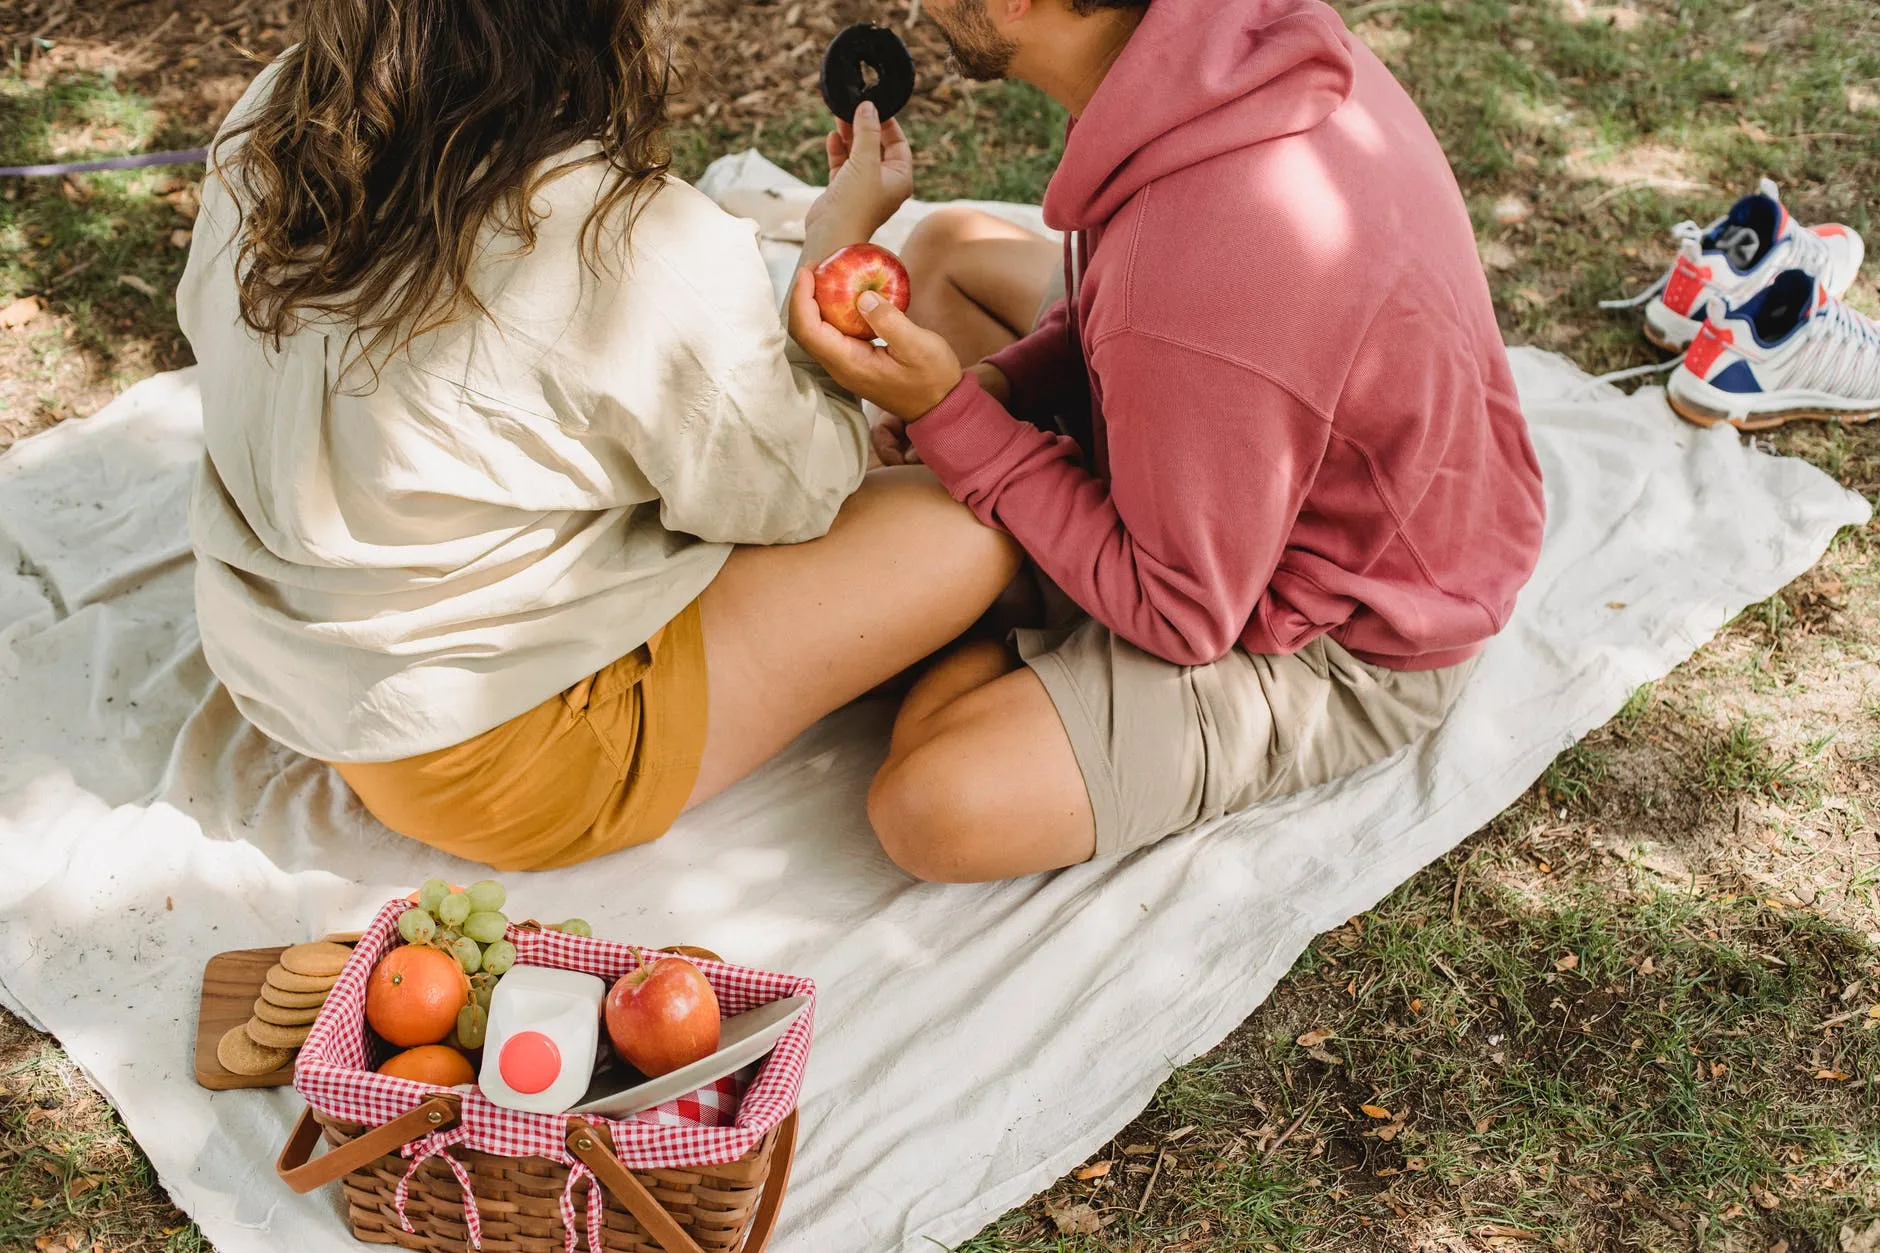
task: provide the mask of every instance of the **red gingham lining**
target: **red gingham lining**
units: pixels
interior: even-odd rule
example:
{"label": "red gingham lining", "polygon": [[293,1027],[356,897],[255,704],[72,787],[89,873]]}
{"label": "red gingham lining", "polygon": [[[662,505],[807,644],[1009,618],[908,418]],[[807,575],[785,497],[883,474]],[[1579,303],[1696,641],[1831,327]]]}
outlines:
{"label": "red gingham lining", "polygon": [[[450,1091],[460,1097],[461,1123],[447,1135],[473,1149],[510,1157],[540,1156],[571,1164],[565,1141],[567,1116],[526,1113],[497,1107],[476,1090],[465,1092],[378,1074],[372,1070],[364,1008],[367,981],[380,956],[397,943],[396,920],[410,904],[394,899],[379,912],[347,962],[298,1054],[294,1086],[310,1105],[331,1117],[373,1127],[400,1116],[435,1093]],[[696,959],[728,1017],[792,995],[807,995],[812,1001],[784,1033],[739,1100],[736,1075],[626,1120],[588,1117],[610,1130],[621,1163],[634,1171],[725,1163],[744,1156],[796,1106],[811,1035],[815,989],[811,980]],[[506,936],[516,947],[519,962],[589,972],[610,982],[642,964],[646,950],[622,943],[511,926]],[[421,1141],[407,1149],[408,1157],[432,1149]]]}

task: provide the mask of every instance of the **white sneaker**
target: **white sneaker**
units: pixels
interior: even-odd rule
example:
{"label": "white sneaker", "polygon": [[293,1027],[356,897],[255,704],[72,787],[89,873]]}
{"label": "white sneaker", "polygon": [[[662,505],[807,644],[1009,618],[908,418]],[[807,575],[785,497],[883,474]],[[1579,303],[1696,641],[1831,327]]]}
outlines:
{"label": "white sneaker", "polygon": [[1731,308],[1713,297],[1699,332],[1666,388],[1670,405],[1682,417],[1703,427],[1724,421],[1744,430],[1765,430],[1795,419],[1860,423],[1880,416],[1880,325],[1833,295],[1824,281],[1797,268],[1782,273],[1744,304]]}
{"label": "white sneaker", "polygon": [[1645,307],[1644,335],[1666,351],[1681,352],[1697,336],[1709,300],[1719,297],[1732,306],[1746,302],[1779,274],[1796,268],[1821,278],[1833,296],[1839,298],[1852,286],[1864,259],[1865,243],[1857,232],[1838,222],[1805,228],[1797,223],[1781,203],[1776,183],[1763,178],[1756,193],[1740,198],[1727,214],[1704,229],[1687,220],[1673,229],[1681,243],[1679,256],[1669,271],[1650,289],[1631,299],[1601,302],[1602,309]]}

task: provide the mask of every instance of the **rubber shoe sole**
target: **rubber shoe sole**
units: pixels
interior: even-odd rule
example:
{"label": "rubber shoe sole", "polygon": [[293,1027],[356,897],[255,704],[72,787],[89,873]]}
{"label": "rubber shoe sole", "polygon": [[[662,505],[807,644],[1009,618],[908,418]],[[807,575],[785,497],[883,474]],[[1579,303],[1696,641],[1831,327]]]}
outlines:
{"label": "rubber shoe sole", "polygon": [[[1817,397],[1800,398],[1792,405],[1764,410],[1730,403],[1740,399],[1680,370],[1667,387],[1667,400],[1676,414],[1687,422],[1707,428],[1725,423],[1747,433],[1774,429],[1795,421],[1809,421],[1854,425],[1880,419],[1880,406],[1839,408]],[[1779,399],[1781,393],[1775,393],[1768,399]]]}

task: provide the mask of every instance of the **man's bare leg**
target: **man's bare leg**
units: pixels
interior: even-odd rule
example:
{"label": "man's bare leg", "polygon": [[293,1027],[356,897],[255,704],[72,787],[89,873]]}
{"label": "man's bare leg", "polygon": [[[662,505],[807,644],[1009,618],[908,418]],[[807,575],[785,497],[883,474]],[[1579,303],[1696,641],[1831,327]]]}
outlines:
{"label": "man's bare leg", "polygon": [[935,882],[976,882],[1014,877],[1088,861],[1095,848],[1095,822],[1084,781],[1063,725],[1041,682],[1003,644],[977,643],[960,647],[937,664],[918,682],[897,719],[890,755],[875,778],[869,797],[870,820],[886,852],[909,874]]}
{"label": "man's bare leg", "polygon": [[768,760],[816,721],[951,643],[979,618],[1017,571],[1020,552],[1008,536],[981,524],[923,468],[909,467],[874,471],[842,509],[826,537],[799,545],[739,548],[700,598],[709,686],[707,737],[701,771],[687,807],[714,796]]}
{"label": "man's bare leg", "polygon": [[918,224],[903,248],[902,258],[909,271],[911,287],[909,317],[946,338],[962,362],[971,365],[1029,333],[1051,279],[1062,269],[1060,245],[981,211],[953,206],[933,212]]}

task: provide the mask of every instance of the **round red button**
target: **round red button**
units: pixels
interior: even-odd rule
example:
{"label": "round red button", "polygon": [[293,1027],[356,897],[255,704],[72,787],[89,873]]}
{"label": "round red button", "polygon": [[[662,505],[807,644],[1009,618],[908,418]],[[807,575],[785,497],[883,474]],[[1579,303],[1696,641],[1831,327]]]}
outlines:
{"label": "round red button", "polygon": [[504,1082],[518,1093],[533,1094],[546,1090],[556,1081],[562,1069],[559,1048],[550,1037],[534,1030],[515,1033],[504,1045],[499,1056],[499,1072]]}

